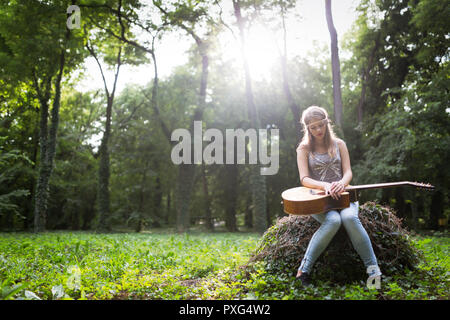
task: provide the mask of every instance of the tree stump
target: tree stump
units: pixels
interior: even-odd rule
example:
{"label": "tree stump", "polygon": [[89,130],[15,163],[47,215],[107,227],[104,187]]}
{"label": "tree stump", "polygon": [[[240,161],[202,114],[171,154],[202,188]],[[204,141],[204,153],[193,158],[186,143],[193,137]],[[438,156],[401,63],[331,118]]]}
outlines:
{"label": "tree stump", "polygon": [[[421,252],[412,245],[409,232],[401,226],[401,221],[391,208],[372,202],[367,202],[359,207],[359,217],[361,222],[368,234],[370,239],[381,270],[384,275],[404,274],[407,269],[413,270],[422,257]],[[279,219],[276,224],[267,230],[264,234],[260,245],[250,260],[248,266],[258,261],[264,261],[267,272],[283,273],[289,276],[295,275],[312,236],[320,225],[317,221],[310,216],[295,216],[291,215]],[[312,273],[313,278],[317,279],[328,280],[339,283],[345,283],[367,279],[366,269],[361,259],[354,248],[343,226],[342,226],[331,242],[315,263]]]}

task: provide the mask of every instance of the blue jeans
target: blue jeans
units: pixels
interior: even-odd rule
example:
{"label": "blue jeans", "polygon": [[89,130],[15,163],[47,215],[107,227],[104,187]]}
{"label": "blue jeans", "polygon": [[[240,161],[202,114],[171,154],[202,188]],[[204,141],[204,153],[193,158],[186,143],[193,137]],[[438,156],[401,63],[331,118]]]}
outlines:
{"label": "blue jeans", "polygon": [[305,273],[310,273],[313,266],[319,256],[326,248],[342,224],[344,226],[354,248],[361,258],[365,266],[377,265],[377,261],[368,235],[361,223],[358,216],[359,206],[359,202],[352,202],[349,207],[339,211],[332,210],[325,213],[317,214],[311,216],[321,224],[320,228],[315,232],[310,241],[302,261],[298,269]]}

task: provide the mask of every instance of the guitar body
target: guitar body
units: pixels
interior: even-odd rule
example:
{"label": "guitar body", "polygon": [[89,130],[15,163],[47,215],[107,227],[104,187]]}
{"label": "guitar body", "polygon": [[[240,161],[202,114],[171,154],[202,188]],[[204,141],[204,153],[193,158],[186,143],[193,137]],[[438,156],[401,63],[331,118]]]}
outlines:
{"label": "guitar body", "polygon": [[323,190],[313,189],[305,187],[295,187],[297,188],[292,188],[285,191],[281,194],[283,200],[284,212],[294,215],[301,215],[318,214],[332,210],[336,210],[346,208],[350,206],[351,198],[349,192],[343,192],[338,200],[333,199],[330,195],[325,195]]}

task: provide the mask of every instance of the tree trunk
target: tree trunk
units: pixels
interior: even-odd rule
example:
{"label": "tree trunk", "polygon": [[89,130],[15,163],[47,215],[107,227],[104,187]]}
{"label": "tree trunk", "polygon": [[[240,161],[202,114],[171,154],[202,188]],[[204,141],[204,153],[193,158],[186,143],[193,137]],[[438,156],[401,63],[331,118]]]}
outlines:
{"label": "tree trunk", "polygon": [[48,198],[48,181],[50,173],[47,162],[48,124],[48,101],[41,101],[40,106],[40,158],[36,189],[35,197],[34,218],[34,232],[41,232],[45,230]]}
{"label": "tree trunk", "polygon": [[109,224],[110,204],[109,179],[110,179],[110,162],[108,146],[111,130],[111,118],[113,101],[109,96],[107,101],[106,116],[106,121],[104,134],[101,143],[99,150],[99,161],[98,182],[99,180],[98,190],[99,219],[97,229],[99,231],[110,231],[111,229]]}
{"label": "tree trunk", "polygon": [[[266,216],[266,203],[265,201],[266,195],[265,176],[260,174],[261,165],[256,164],[251,166],[250,175],[250,184],[253,203],[253,214],[255,231],[262,233],[266,230],[268,226]],[[247,57],[245,51],[245,35],[244,20],[241,14],[240,0],[233,0],[234,12],[239,30],[241,43],[241,51],[245,74],[246,101],[249,119],[251,126],[255,129],[260,129],[260,122],[258,113],[254,102],[250,71]],[[257,136],[259,142],[259,134]]]}
{"label": "tree trunk", "polygon": [[260,166],[255,166],[252,167],[251,185],[253,202],[253,214],[255,231],[260,233],[264,233],[268,227],[266,196],[266,181],[265,176],[260,174]]}
{"label": "tree trunk", "polygon": [[252,202],[252,195],[249,195],[247,199],[246,200],[246,204],[244,220],[245,227],[249,229],[253,229],[253,221]]}
{"label": "tree trunk", "polygon": [[144,204],[145,200],[145,186],[147,183],[147,179],[148,161],[146,161],[144,165],[143,171],[141,174],[140,190],[139,195],[139,202],[137,211],[138,213],[138,220],[137,225],[135,231],[139,233],[140,232],[144,229],[146,224],[144,211],[145,212]]}
{"label": "tree trunk", "polygon": [[172,191],[170,190],[168,190],[166,202],[167,212],[166,210],[165,222],[167,226],[171,220],[169,219],[172,214],[172,206],[171,195]]}
{"label": "tree trunk", "polygon": [[296,134],[299,142],[303,136],[302,131],[302,126],[300,120],[300,109],[293,97],[290,89],[288,76],[287,57],[287,47],[286,32],[287,34],[285,23],[285,19],[284,12],[282,12],[283,39],[284,49],[284,54],[280,57],[281,63],[283,83],[283,90],[286,97],[290,109],[293,115],[293,118],[295,122]]}
{"label": "tree trunk", "polygon": [[[195,177],[195,164],[184,164],[179,166],[179,176],[177,180],[176,194],[177,230],[181,232],[187,231],[190,223],[189,212],[191,190],[185,190],[185,186],[179,184],[183,182],[186,183],[190,186],[193,186],[194,182],[185,180]],[[203,114],[206,102],[206,92],[208,77],[209,58],[208,55],[208,44],[197,35],[193,29],[193,25],[189,26],[184,25],[182,20],[176,19],[171,21],[171,24],[175,25],[185,30],[196,42],[202,61],[202,70],[200,82],[200,90],[198,98],[198,107],[195,111],[191,124],[191,128],[192,130],[194,121],[201,121],[203,117]],[[162,14],[169,18],[169,20],[173,19],[170,13],[163,8],[159,2],[153,1],[153,4],[160,10]],[[161,118],[160,120],[163,129],[170,142],[170,135],[167,129]],[[188,203],[182,203],[182,201],[188,201]]]}
{"label": "tree trunk", "polygon": [[395,193],[396,204],[395,208],[397,212],[397,216],[400,218],[404,218],[405,216],[405,200],[403,194],[403,190],[400,188],[396,188]]}
{"label": "tree trunk", "polygon": [[202,164],[202,179],[204,195],[204,204],[205,210],[206,226],[207,230],[212,231],[214,230],[214,226],[211,208],[211,202],[209,194],[208,185],[206,177],[205,166],[206,165]]}
{"label": "tree trunk", "polygon": [[97,62],[104,84],[105,94],[107,98],[106,114],[105,129],[99,150],[99,156],[98,187],[98,198],[99,218],[96,230],[100,232],[107,231],[111,231],[111,227],[109,222],[110,212],[110,193],[109,189],[110,171],[109,143],[111,132],[112,111],[116,87],[121,65],[121,55],[122,49],[120,46],[117,55],[117,66],[114,78],[113,88],[110,94],[108,88],[101,64],[93,48],[87,42],[86,47]]}
{"label": "tree trunk", "polygon": [[443,212],[444,204],[444,198],[443,194],[441,190],[436,190],[433,194],[431,202],[430,211],[430,218],[429,225],[431,229],[437,230],[439,227],[439,218],[441,218]]}
{"label": "tree trunk", "polygon": [[161,215],[161,208],[163,193],[162,189],[161,180],[159,176],[156,176],[156,184],[154,192],[153,205],[153,209],[154,211],[153,216],[154,220],[152,222],[152,227],[158,228],[161,227],[162,216]]}
{"label": "tree trunk", "polygon": [[374,47],[372,49],[366,68],[364,68],[361,81],[361,94],[357,109],[358,113],[358,122],[360,126],[361,126],[363,119],[364,108],[366,93],[367,83],[370,71],[373,65],[373,62],[377,51],[379,46],[381,32],[378,32],[377,37],[375,41]]}
{"label": "tree trunk", "polygon": [[[49,112],[48,103],[49,91],[46,92],[46,97],[42,96],[41,105],[40,134],[40,164],[39,173],[37,181],[34,214],[34,232],[42,232],[46,230],[47,214],[47,208],[49,196],[49,183],[53,168],[53,163],[56,151],[57,132],[59,123],[60,97],[61,93],[61,82],[63,74],[63,70],[65,65],[65,50],[63,49],[60,55],[59,70],[55,82],[55,94],[53,100],[51,115],[51,123],[50,130],[47,129]],[[68,29],[66,36],[66,41],[70,34]],[[48,83],[51,83],[50,78]]]}
{"label": "tree trunk", "polygon": [[95,208],[97,193],[93,192],[92,196],[93,197],[89,199],[89,206],[87,206],[84,210],[82,218],[83,223],[81,229],[84,230],[88,230],[92,229],[91,227],[91,223],[95,216]]}
{"label": "tree trunk", "polygon": [[[35,176],[31,177],[29,182],[28,189],[30,190],[29,201],[26,202],[25,206],[26,213],[26,217],[24,220],[23,228],[28,231],[32,231],[34,209],[34,205],[36,189],[36,181]],[[33,171],[35,170],[37,161],[37,157],[39,148],[39,125],[40,117],[39,112],[37,112],[36,123],[35,127],[33,131],[33,145],[32,154],[30,159],[32,163],[31,167]]]}
{"label": "tree trunk", "polygon": [[[194,183],[196,165],[191,158],[191,164],[181,164],[179,167],[179,172],[178,185],[176,190],[177,194],[177,199],[176,203],[177,209],[177,232],[185,232],[189,230],[190,224],[190,215],[189,210],[191,199],[191,193]],[[206,102],[206,93],[208,77],[209,59],[207,53],[208,49],[206,44],[199,39],[199,38],[192,34],[197,44],[202,60],[202,69],[200,83],[200,88],[198,100],[198,107],[195,111],[191,123],[190,130],[192,139],[191,144],[194,140],[194,121],[202,121]],[[195,150],[192,145],[191,150]]]}
{"label": "tree trunk", "polygon": [[[225,208],[225,224],[227,231],[233,232],[238,230],[236,220],[236,213],[237,191],[238,193],[237,187],[238,169],[237,164],[230,164],[225,167],[226,172],[225,201],[226,199]],[[234,154],[236,155],[236,151]]]}
{"label": "tree trunk", "polygon": [[412,226],[415,231],[417,231],[419,226],[419,215],[418,208],[417,204],[418,198],[416,195],[416,194],[415,190],[412,190],[411,193],[412,195],[411,200],[411,204],[412,222]]}
{"label": "tree trunk", "polygon": [[176,211],[177,215],[176,222],[176,229],[179,233],[188,231],[190,224],[190,216],[189,211],[191,196],[192,191],[194,182],[195,174],[195,165],[191,164],[185,164],[183,163],[178,166],[179,167],[176,190]]}
{"label": "tree trunk", "polygon": [[334,106],[335,120],[337,125],[341,128],[342,126],[342,106],[341,87],[340,70],[340,66],[338,48],[337,32],[334,26],[332,15],[331,4],[331,0],[326,0],[326,18],[331,40],[331,56],[332,68],[333,90]]}

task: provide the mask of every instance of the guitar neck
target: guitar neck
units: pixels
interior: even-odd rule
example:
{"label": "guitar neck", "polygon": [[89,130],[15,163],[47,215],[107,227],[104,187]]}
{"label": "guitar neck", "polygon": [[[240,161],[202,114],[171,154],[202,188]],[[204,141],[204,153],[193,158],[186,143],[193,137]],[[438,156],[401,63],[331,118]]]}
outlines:
{"label": "guitar neck", "polygon": [[407,181],[403,181],[401,182],[384,183],[372,184],[361,185],[351,186],[347,186],[345,189],[346,191],[355,190],[374,189],[377,188],[384,188],[398,186],[404,185],[408,185],[411,183]]}

